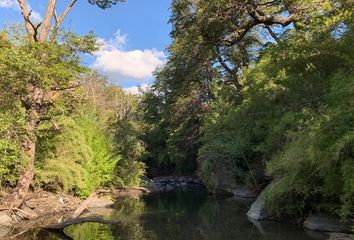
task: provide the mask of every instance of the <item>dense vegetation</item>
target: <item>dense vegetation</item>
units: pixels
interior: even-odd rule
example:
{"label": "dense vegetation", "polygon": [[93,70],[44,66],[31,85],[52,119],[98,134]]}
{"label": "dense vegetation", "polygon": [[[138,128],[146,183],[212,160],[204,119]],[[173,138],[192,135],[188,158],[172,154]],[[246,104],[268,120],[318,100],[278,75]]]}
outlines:
{"label": "dense vegetation", "polygon": [[[122,187],[126,186],[139,185],[140,177],[144,172],[144,166],[136,161],[138,156],[131,153],[142,150],[129,151],[125,149],[133,147],[136,149],[139,142],[135,137],[135,110],[136,100],[134,96],[125,94],[120,87],[108,84],[106,79],[94,72],[79,65],[79,58],[72,52],[83,47],[85,52],[90,45],[94,48],[94,36],[90,35],[83,38],[78,37],[72,34],[65,34],[61,45],[49,43],[45,45],[27,42],[27,38],[7,30],[2,33],[0,54],[1,58],[0,107],[1,122],[0,155],[0,179],[2,188],[15,187],[20,174],[26,169],[28,159],[23,155],[22,144],[28,130],[26,111],[26,106],[23,101],[28,93],[26,87],[26,80],[31,81],[32,76],[38,76],[39,83],[46,89],[50,88],[48,100],[43,106],[47,106],[39,112],[38,121],[38,126],[35,132],[36,146],[35,167],[36,175],[31,187],[42,188],[52,191],[65,191],[81,196],[86,196],[99,187],[114,185]],[[44,67],[41,61],[41,54],[43,50],[50,59]],[[52,87],[53,81],[59,86],[61,80],[67,82],[62,85],[61,89]]]}
{"label": "dense vegetation", "polygon": [[324,211],[347,217],[354,212],[354,180],[352,172],[354,167],[353,97],[354,83],[354,21],[352,1],[229,1],[225,0],[211,1],[177,1],[173,2],[171,22],[173,42],[169,48],[170,56],[165,66],[156,73],[156,80],[150,92],[146,93],[143,100],[144,114],[148,129],[143,137],[147,143],[146,164],[151,167],[159,166],[163,169],[168,166],[178,172],[194,171],[198,166],[198,173],[211,190],[232,188],[239,184],[246,184],[259,190],[273,182],[266,195],[267,205],[274,214],[299,216],[309,212]]}

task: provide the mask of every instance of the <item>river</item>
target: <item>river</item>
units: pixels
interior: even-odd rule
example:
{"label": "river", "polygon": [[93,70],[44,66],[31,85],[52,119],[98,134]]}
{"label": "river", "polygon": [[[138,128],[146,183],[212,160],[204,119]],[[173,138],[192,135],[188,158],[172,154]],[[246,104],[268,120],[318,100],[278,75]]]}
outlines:
{"label": "river", "polygon": [[69,239],[80,240],[200,240],[285,240],[309,240],[314,239],[321,240],[326,239],[322,234],[318,233],[305,231],[301,228],[291,224],[272,222],[253,223],[248,220],[246,213],[250,205],[249,201],[227,197],[208,195],[204,190],[194,190],[190,191],[177,191],[145,196],[139,199],[118,199],[113,210],[105,210],[108,218],[117,219],[121,220],[120,224],[107,225],[95,223],[88,223],[70,226],[64,230],[65,234],[61,234],[44,231],[29,232],[24,239],[49,240],[65,240]]}

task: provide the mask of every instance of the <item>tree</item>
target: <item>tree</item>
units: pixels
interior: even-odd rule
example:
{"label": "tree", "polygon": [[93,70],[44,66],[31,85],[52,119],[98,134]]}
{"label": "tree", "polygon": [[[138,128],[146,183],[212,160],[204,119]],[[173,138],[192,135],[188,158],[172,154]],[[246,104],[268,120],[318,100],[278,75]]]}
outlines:
{"label": "tree", "polygon": [[[21,205],[27,193],[34,175],[36,144],[36,132],[39,125],[42,121],[51,120],[48,115],[59,97],[81,86],[76,80],[77,75],[84,70],[79,63],[78,52],[89,53],[96,49],[94,36],[92,34],[80,39],[72,34],[66,34],[59,44],[57,40],[59,28],[68,14],[78,0],[72,0],[63,12],[59,16],[56,11],[56,0],[48,0],[47,6],[43,21],[37,24],[33,23],[30,18],[31,12],[28,7],[26,0],[17,0],[23,17],[28,38],[19,45],[6,41],[10,46],[1,48],[1,54],[2,60],[0,69],[7,74],[1,76],[11,76],[10,86],[19,87],[13,83],[22,83],[21,89],[12,89],[21,105],[25,110],[25,126],[22,146],[22,150],[24,154],[24,161],[28,161],[28,165],[21,175],[16,188],[10,198],[11,205],[17,207]],[[102,9],[110,7],[115,4],[123,1],[117,0],[90,0],[89,3],[96,5]],[[10,58],[5,58],[8,53]],[[6,80],[2,79],[2,84]],[[50,35],[50,41],[47,39]]]}
{"label": "tree", "polygon": [[[243,68],[249,66],[259,53],[254,50],[260,50],[273,41],[271,37],[275,37],[279,42],[282,37],[281,32],[276,34],[272,31],[272,27],[287,28],[291,23],[298,22],[300,14],[305,14],[305,10],[296,2],[285,6],[282,1],[255,1],[247,0],[243,1],[225,0],[210,1],[206,0],[173,0],[171,10],[172,14],[170,20],[172,27],[171,37],[173,41],[169,49],[170,54],[167,64],[156,73],[156,82],[153,86],[153,90],[161,99],[164,116],[161,121],[166,131],[166,144],[170,157],[160,157],[166,160],[170,159],[181,168],[190,164],[190,169],[196,169],[196,160],[201,143],[200,138],[204,135],[201,128],[203,116],[208,112],[208,106],[215,98],[216,88],[229,88],[234,94],[230,97],[235,102],[241,102],[243,84],[241,80]],[[156,155],[153,141],[149,140],[151,156]],[[150,133],[156,133],[159,128],[158,124]],[[266,30],[266,36],[262,36]],[[151,97],[151,101],[157,100]]]}

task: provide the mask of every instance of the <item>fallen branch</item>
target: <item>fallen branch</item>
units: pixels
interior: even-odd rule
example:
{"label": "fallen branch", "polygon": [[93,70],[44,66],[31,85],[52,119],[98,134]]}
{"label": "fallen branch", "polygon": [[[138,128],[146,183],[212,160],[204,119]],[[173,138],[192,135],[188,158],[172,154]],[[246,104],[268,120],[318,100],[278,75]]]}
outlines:
{"label": "fallen branch", "polygon": [[21,209],[17,208],[0,208],[0,211],[9,211],[7,210],[12,211],[17,211],[22,213],[31,217],[35,217],[35,216],[29,213],[28,213],[25,211]]}
{"label": "fallen branch", "polygon": [[85,200],[83,202],[74,212],[69,218],[70,219],[75,219],[79,217],[82,213],[84,211],[88,208],[88,206],[92,200],[98,196],[98,194],[103,193],[111,193],[111,190],[97,190],[93,193]]}
{"label": "fallen branch", "polygon": [[84,223],[93,222],[103,224],[116,224],[122,222],[119,220],[115,220],[111,219],[109,220],[105,219],[101,216],[97,215],[93,216],[91,216],[80,218],[70,219],[61,223],[44,227],[46,229],[63,229],[71,225],[80,224]]}

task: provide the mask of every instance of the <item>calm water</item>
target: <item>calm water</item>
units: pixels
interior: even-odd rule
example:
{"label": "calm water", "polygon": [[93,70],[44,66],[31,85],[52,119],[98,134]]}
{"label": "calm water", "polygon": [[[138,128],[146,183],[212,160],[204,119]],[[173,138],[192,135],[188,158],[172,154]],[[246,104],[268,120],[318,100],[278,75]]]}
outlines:
{"label": "calm water", "polygon": [[25,239],[52,240],[70,239],[81,240],[187,240],[225,240],[229,239],[240,240],[305,240],[316,239],[321,240],[326,238],[313,232],[306,232],[294,225],[271,222],[263,223],[252,223],[247,219],[246,214],[250,203],[232,198],[223,198],[207,195],[204,191],[183,191],[166,193],[155,195],[147,196],[141,199],[122,199],[117,202],[114,210],[106,213],[111,218],[117,218],[122,220],[121,223],[112,225],[104,225],[96,223],[89,223],[71,226],[65,229],[65,234],[42,232],[30,233]]}

